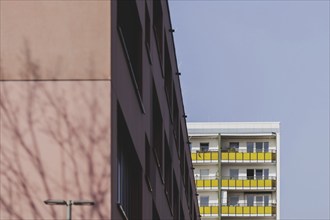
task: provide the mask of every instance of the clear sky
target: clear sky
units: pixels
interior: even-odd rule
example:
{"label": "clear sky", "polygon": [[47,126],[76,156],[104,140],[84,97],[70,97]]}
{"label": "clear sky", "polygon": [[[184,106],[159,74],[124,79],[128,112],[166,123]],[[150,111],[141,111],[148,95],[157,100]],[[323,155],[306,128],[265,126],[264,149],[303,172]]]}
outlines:
{"label": "clear sky", "polygon": [[182,74],[181,81],[186,113],[190,122],[195,121],[281,121],[281,219],[329,219],[329,94],[329,1],[204,1],[185,1],[171,0],[170,4],[171,16],[174,33],[179,70]]}

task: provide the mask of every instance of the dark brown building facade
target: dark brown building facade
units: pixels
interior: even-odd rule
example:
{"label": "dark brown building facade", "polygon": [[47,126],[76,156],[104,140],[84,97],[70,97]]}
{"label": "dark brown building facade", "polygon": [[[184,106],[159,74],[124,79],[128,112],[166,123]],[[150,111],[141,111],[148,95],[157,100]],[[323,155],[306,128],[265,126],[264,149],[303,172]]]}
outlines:
{"label": "dark brown building facade", "polygon": [[[112,206],[113,218],[120,218],[124,213],[129,219],[133,216],[143,219],[199,219],[199,214],[188,141],[185,115],[180,85],[180,75],[177,65],[172,28],[170,19],[168,2],[159,0],[145,1],[112,1],[112,33],[112,97],[111,101],[112,119],[112,146],[117,146],[112,148],[112,167],[116,167],[119,174],[117,181],[113,182],[112,191],[118,194],[112,197],[112,204],[118,203],[118,206]],[[111,172],[117,172],[113,168]]]}
{"label": "dark brown building facade", "polygon": [[38,0],[22,1],[0,1],[0,219],[65,219],[65,207],[44,205],[43,200],[50,199],[77,200],[94,200],[95,206],[73,206],[72,219],[200,219],[193,176],[184,110],[168,6],[168,2],[163,0],[95,1],[42,1]]}

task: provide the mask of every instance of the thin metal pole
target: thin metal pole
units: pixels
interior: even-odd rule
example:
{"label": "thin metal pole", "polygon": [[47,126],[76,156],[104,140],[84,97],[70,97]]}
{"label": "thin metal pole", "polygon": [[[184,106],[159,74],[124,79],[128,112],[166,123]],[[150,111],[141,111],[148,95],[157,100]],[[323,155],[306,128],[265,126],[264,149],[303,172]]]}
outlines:
{"label": "thin metal pole", "polygon": [[68,200],[67,203],[67,220],[72,220],[72,200]]}

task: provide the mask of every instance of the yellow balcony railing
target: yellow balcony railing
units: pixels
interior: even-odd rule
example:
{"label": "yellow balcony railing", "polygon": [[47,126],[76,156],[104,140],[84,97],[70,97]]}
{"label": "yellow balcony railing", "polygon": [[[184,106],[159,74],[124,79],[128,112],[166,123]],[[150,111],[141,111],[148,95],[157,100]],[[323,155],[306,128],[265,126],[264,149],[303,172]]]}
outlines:
{"label": "yellow balcony railing", "polygon": [[222,206],[221,209],[221,216],[272,216],[276,214],[276,209],[275,205],[263,206],[253,206],[242,205],[238,206]]}
{"label": "yellow balcony railing", "polygon": [[227,177],[222,177],[221,184],[221,188],[224,189],[274,189],[276,186],[276,181],[274,178],[270,179],[230,179]]}
{"label": "yellow balcony railing", "polygon": [[207,206],[200,206],[199,209],[201,215],[204,216],[218,216],[219,214],[219,205],[217,204],[210,204]]}
{"label": "yellow balcony railing", "polygon": [[192,162],[195,163],[217,163],[218,161],[219,154],[218,151],[206,151],[204,152],[197,152],[191,153]]}
{"label": "yellow balcony railing", "polygon": [[242,163],[249,162],[259,162],[263,163],[268,162],[275,162],[276,160],[276,153],[274,152],[255,152],[251,153],[247,152],[221,152],[221,161],[222,163],[231,162],[244,162]]}
{"label": "yellow balcony railing", "polygon": [[205,190],[213,190],[211,189],[217,190],[219,185],[219,180],[217,179],[196,179],[195,181],[197,189],[200,190],[200,189]]}

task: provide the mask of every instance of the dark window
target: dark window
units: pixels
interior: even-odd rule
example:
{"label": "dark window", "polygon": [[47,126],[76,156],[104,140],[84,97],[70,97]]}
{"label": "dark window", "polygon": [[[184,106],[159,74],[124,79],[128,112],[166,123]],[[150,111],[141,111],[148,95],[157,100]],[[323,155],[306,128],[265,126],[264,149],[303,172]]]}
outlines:
{"label": "dark window", "polygon": [[229,206],[237,206],[239,201],[239,196],[230,196],[229,199]]}
{"label": "dark window", "polygon": [[181,128],[181,139],[182,137],[181,141],[182,139],[180,146],[180,163],[181,173],[183,180],[184,184],[185,182],[185,148],[184,150],[185,146],[185,142],[183,138],[183,133]]}
{"label": "dark window", "polygon": [[186,197],[189,210],[190,208],[190,202],[191,198],[192,194],[191,196],[192,192],[191,185],[189,177],[189,169],[188,164],[186,161],[185,170],[185,189]]}
{"label": "dark window", "polygon": [[269,206],[269,195],[264,195],[264,206]]}
{"label": "dark window", "polygon": [[142,170],[136,153],[123,115],[119,108],[117,112],[118,117],[117,124],[117,139],[118,143],[117,154],[117,201],[120,209],[124,216],[129,219],[135,218],[140,219],[142,216],[141,209],[142,197],[141,193],[142,189],[142,180],[141,176]]}
{"label": "dark window", "polygon": [[135,86],[139,93],[140,98],[142,98],[142,37],[142,32],[141,25],[137,8],[135,1],[117,1],[118,5],[118,28],[121,38],[127,57],[131,73]]}
{"label": "dark window", "polygon": [[263,146],[263,142],[256,142],[256,152],[262,152]]}
{"label": "dark window", "polygon": [[177,152],[180,158],[181,161],[181,152],[184,147],[184,139],[182,131],[182,129],[180,129],[180,124],[179,126],[179,135],[180,133],[179,138],[179,144],[175,145],[177,146]]}
{"label": "dark window", "polygon": [[200,151],[204,152],[209,150],[209,143],[200,143]]}
{"label": "dark window", "polygon": [[269,142],[264,142],[264,152],[269,152]]}
{"label": "dark window", "polygon": [[252,142],[247,142],[247,151],[248,153],[252,153],[253,151],[254,143]]}
{"label": "dark window", "polygon": [[247,195],[247,206],[253,206],[254,204],[254,195]]}
{"label": "dark window", "polygon": [[146,27],[145,32],[145,41],[148,52],[149,54],[150,52],[150,17],[147,4],[146,2],[145,7],[145,29]]}
{"label": "dark window", "polygon": [[264,169],[264,174],[263,175],[264,179],[269,179],[269,169]]}
{"label": "dark window", "polygon": [[163,119],[162,119],[160,107],[158,97],[157,95],[155,86],[154,85],[153,92],[153,100],[152,107],[153,111],[152,116],[152,122],[153,144],[153,148],[156,154],[156,158],[159,169],[160,167],[161,176],[163,176],[162,170],[163,164]]}
{"label": "dark window", "polygon": [[173,120],[174,136],[176,141],[178,141],[179,131],[180,122],[179,113],[178,103],[174,87],[173,88]]}
{"label": "dark window", "polygon": [[165,136],[165,190],[171,209],[172,207],[172,160],[170,151],[167,139]]}
{"label": "dark window", "polygon": [[200,196],[200,204],[201,208],[203,206],[209,206],[209,196]]}
{"label": "dark window", "polygon": [[247,169],[247,179],[254,179],[254,169]]}
{"label": "dark window", "polygon": [[185,156],[182,157],[184,158],[180,161],[181,169],[181,173],[184,186],[185,186],[186,181],[185,176],[185,169],[186,171],[185,166],[186,166],[185,161]]}
{"label": "dark window", "polygon": [[256,196],[256,205],[258,206],[262,206],[263,204],[263,196]]}
{"label": "dark window", "polygon": [[185,159],[185,177],[184,179],[185,181],[186,195],[188,198],[189,188],[189,172],[188,164]]}
{"label": "dark window", "polygon": [[160,218],[156,207],[154,203],[153,204],[152,215],[152,219],[155,220],[160,220]]}
{"label": "dark window", "polygon": [[184,210],[183,209],[182,204],[180,204],[180,220],[185,220]]}
{"label": "dark window", "polygon": [[169,111],[172,118],[172,86],[173,82],[172,77],[172,68],[169,54],[167,42],[165,40],[165,81],[164,79],[165,86],[165,90],[168,103],[169,109]]}
{"label": "dark window", "polygon": [[191,215],[191,219],[195,219],[195,206],[193,204],[193,199],[192,201],[192,207],[191,205],[192,209],[191,207],[192,212]]}
{"label": "dark window", "polygon": [[149,189],[152,190],[151,182],[150,177],[150,172],[151,172],[150,168],[151,164],[150,151],[151,151],[149,142],[147,137],[145,137],[145,169],[146,179]]}
{"label": "dark window", "polygon": [[229,147],[232,151],[233,150],[237,152],[239,148],[239,142],[231,142],[229,143]]}
{"label": "dark window", "polygon": [[230,169],[230,179],[238,179],[239,173],[239,169]]}
{"label": "dark window", "polygon": [[173,175],[173,193],[174,197],[173,202],[173,215],[175,220],[178,220],[179,218],[179,203],[180,199],[179,196],[180,196],[177,183],[175,175]]}
{"label": "dark window", "polygon": [[159,53],[159,57],[162,65],[162,61],[163,57],[162,52],[163,54],[163,18],[161,2],[160,0],[154,0],[153,3],[153,21],[154,29],[156,40],[157,48]]}
{"label": "dark window", "polygon": [[263,170],[261,169],[256,169],[256,179],[263,179]]}
{"label": "dark window", "polygon": [[192,193],[192,188],[190,182],[191,181],[186,181],[189,182],[188,187],[189,189],[187,199],[188,207],[190,210],[191,212],[191,207]]}

